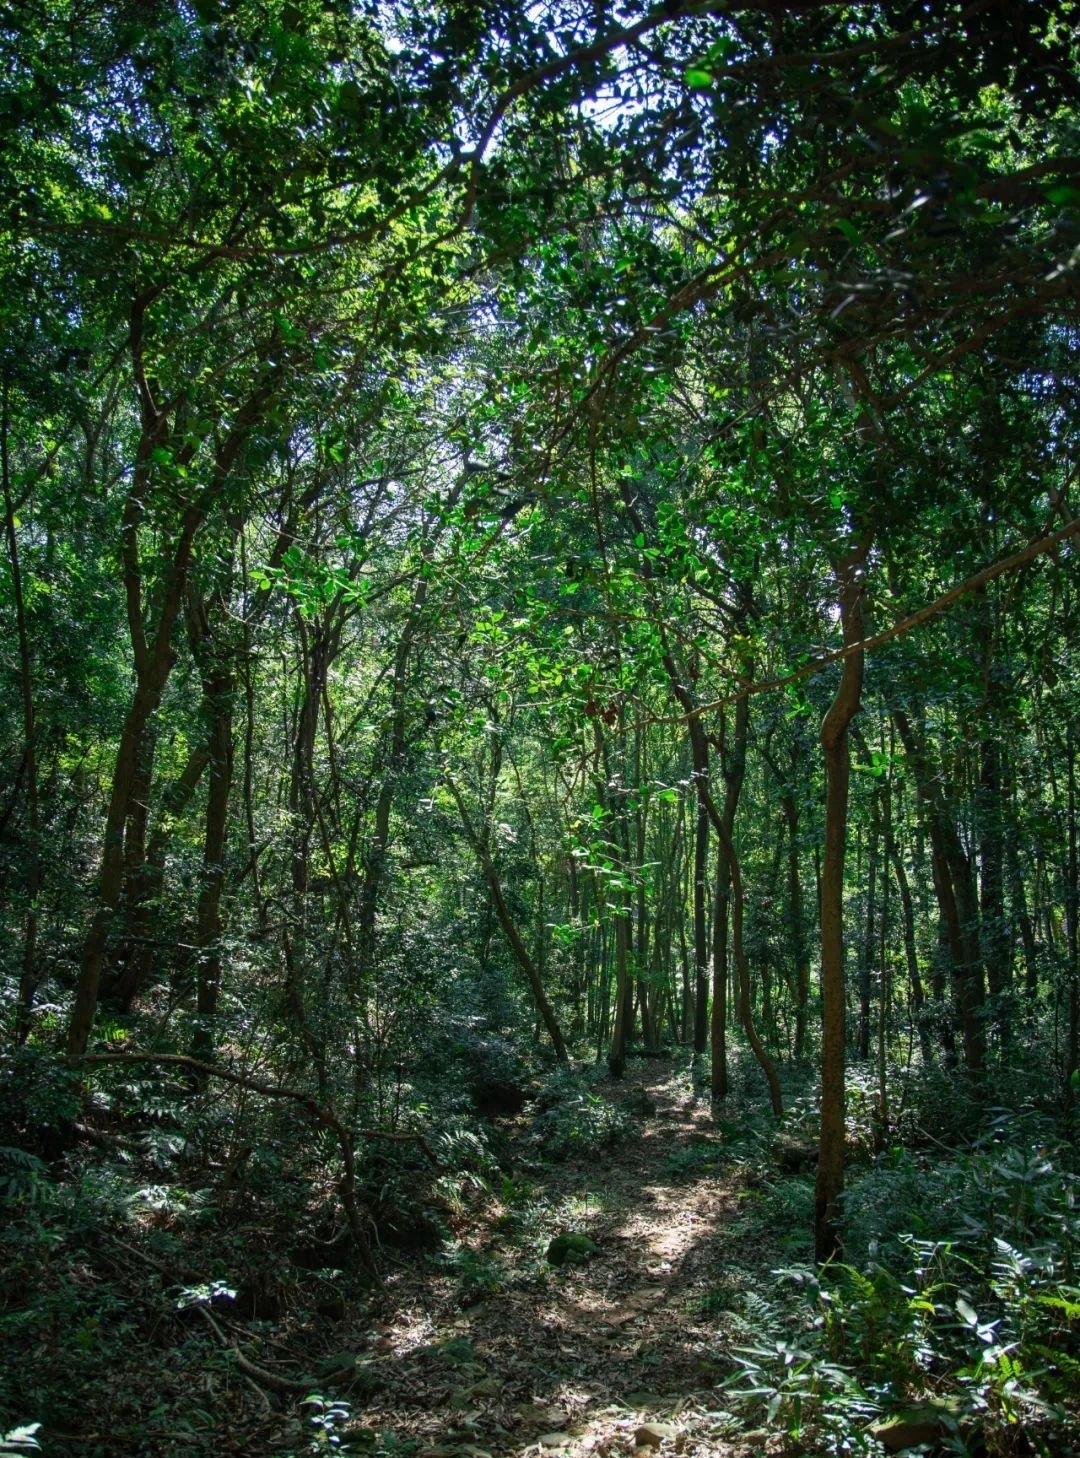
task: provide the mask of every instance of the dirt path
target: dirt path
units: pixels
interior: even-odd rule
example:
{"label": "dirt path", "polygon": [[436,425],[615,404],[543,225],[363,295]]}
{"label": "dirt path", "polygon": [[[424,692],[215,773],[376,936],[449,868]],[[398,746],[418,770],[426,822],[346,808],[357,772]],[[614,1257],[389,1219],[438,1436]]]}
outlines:
{"label": "dirt path", "polygon": [[[351,1421],[343,1432],[381,1452],[409,1447],[420,1458],[486,1458],[633,1454],[634,1448],[732,1456],[749,1450],[745,1436],[735,1442],[715,1383],[731,1367],[721,1362],[724,1295],[750,1252],[733,1250],[731,1229],[746,1182],[743,1166],[709,1170],[707,1158],[694,1163],[704,1137],[717,1137],[707,1101],[690,1097],[687,1077],[677,1079],[661,1067],[643,1085],[606,1089],[605,1097],[634,1100],[647,1111],[614,1148],[595,1159],[538,1170],[525,1186],[533,1208],[545,1211],[540,1229],[523,1230],[504,1205],[494,1205],[462,1237],[463,1260],[480,1264],[494,1252],[532,1254],[535,1276],[491,1291],[463,1310],[460,1283],[403,1269],[388,1281],[385,1320],[370,1332],[360,1360]],[[565,1229],[589,1235],[601,1249],[585,1264],[554,1269],[538,1258],[536,1251]],[[680,1151],[690,1153],[690,1178],[674,1178]],[[758,1437],[751,1451],[765,1452]]]}

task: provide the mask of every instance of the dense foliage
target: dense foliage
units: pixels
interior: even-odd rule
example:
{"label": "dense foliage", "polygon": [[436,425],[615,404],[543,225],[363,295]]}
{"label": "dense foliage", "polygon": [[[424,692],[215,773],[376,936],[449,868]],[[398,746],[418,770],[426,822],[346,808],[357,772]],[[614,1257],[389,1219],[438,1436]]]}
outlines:
{"label": "dense foliage", "polygon": [[75,1444],[62,1396],[119,1356],[143,1318],[59,1270],[60,1242],[108,1243],[134,1208],[166,1244],[142,1258],[175,1273],[206,1312],[236,1264],[209,1269],[201,1224],[293,1233],[289,1260],[326,1241],[350,1283],[377,1280],[383,1243],[440,1252],[473,1293],[503,1280],[460,1255],[453,1224],[474,1191],[499,1188],[499,1120],[528,1114],[537,1159],[590,1159],[619,1139],[629,1115],[581,1081],[581,1064],[623,1079],[633,1056],[687,1045],[694,1080],[750,1128],[765,1111],[816,1144],[816,1169],[790,1172],[798,1264],[762,1318],[780,1345],[743,1361],[744,1384],[798,1440],[807,1401],[826,1434],[953,1380],[1002,1453],[1067,1421],[1079,1371],[1075,1154],[1080,1031],[1076,570],[1080,81],[1075,4],[675,4],[189,0],[14,2],[0,19],[0,426],[5,564],[0,576],[0,1199],[11,1256],[0,1323],[6,1363],[25,1340],[65,1374],[21,1379],[0,1402],[0,1428],[35,1421]]}

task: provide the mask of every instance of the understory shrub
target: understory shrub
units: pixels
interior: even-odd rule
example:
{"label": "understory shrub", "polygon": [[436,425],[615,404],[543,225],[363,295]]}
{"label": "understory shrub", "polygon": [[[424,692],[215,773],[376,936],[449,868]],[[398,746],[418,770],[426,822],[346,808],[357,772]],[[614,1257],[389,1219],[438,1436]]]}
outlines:
{"label": "understory shrub", "polygon": [[632,1127],[632,1120],[625,1112],[589,1088],[587,1079],[567,1069],[557,1069],[547,1077],[537,1095],[532,1131],[534,1141],[545,1156],[557,1159],[595,1155],[616,1143]]}
{"label": "understory shrub", "polygon": [[[780,1269],[773,1290],[746,1296],[757,1304],[752,1323],[765,1337],[735,1351],[738,1370],[726,1383],[736,1403],[764,1405],[768,1417],[805,1442],[812,1429],[825,1452],[858,1452],[848,1444],[853,1427],[929,1403],[942,1445],[952,1452],[1007,1458],[1023,1453],[1056,1458],[1080,1442],[1080,1178],[1069,1169],[1070,1150],[1044,1144],[1045,1120],[995,1112],[982,1138],[971,1149],[930,1156],[895,1148],[853,1178],[845,1200],[850,1264]],[[800,1204],[813,1193],[802,1181],[788,1181]],[[776,1215],[776,1191],[764,1195]]]}

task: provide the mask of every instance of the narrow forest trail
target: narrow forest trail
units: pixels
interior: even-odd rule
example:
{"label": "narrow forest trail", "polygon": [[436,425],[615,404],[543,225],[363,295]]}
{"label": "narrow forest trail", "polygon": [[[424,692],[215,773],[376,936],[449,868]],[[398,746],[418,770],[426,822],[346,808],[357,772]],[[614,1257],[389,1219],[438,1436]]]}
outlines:
{"label": "narrow forest trail", "polygon": [[[415,1443],[418,1458],[499,1458],[508,1455],[632,1454],[637,1447],[728,1455],[765,1451],[762,1434],[730,1438],[716,1382],[732,1368],[720,1356],[732,1339],[725,1332],[724,1291],[730,1289],[733,1305],[765,1255],[731,1230],[746,1192],[746,1165],[730,1164],[714,1170],[692,1156],[717,1135],[708,1099],[693,1096],[688,1075],[645,1063],[646,1084],[603,1086],[601,1097],[632,1102],[636,1113],[631,1132],[598,1158],[530,1169],[527,1189],[547,1213],[542,1232],[532,1234],[532,1248],[569,1229],[592,1237],[600,1250],[583,1264],[553,1268],[543,1262],[534,1280],[511,1282],[463,1308],[458,1284],[402,1268],[388,1279],[382,1322],[368,1334],[370,1395],[356,1401],[348,1432],[354,1441],[367,1428],[373,1444]],[[495,1205],[462,1236],[466,1259],[481,1264],[507,1245],[507,1211]],[[692,1168],[686,1178],[677,1178],[681,1151]]]}

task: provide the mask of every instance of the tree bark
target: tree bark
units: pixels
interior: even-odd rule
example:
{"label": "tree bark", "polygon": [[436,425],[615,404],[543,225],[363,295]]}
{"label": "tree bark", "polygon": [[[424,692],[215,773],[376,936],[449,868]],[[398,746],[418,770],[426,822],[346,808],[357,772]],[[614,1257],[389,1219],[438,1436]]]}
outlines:
{"label": "tree bark", "polygon": [[1074,727],[1070,721],[1066,729],[1067,813],[1067,833],[1065,879],[1065,905],[1068,1002],[1068,1024],[1064,1076],[1064,1104],[1070,1120],[1074,1118],[1077,1099],[1074,1078],[1080,1065],[1080,847],[1078,843],[1076,752]]}
{"label": "tree bark", "polygon": [[695,762],[695,781],[698,791],[698,799],[695,835],[693,873],[694,1020],[693,1048],[695,1056],[700,1058],[706,1050],[708,1035],[709,974],[708,955],[708,887],[707,883],[708,865],[709,822],[703,796],[707,792],[708,765],[707,760],[702,768]]}
{"label": "tree bark", "polygon": [[715,878],[712,983],[713,990],[710,1029],[711,1064],[710,1069],[710,1089],[714,1100],[726,1099],[729,1089],[729,1076],[727,1050],[728,927],[730,906],[730,864],[722,847],[717,858]]}
{"label": "tree bark", "polygon": [[[845,658],[840,682],[821,726],[820,737],[826,772],[825,848],[821,869],[821,946],[822,1058],[821,1121],[814,1218],[815,1259],[822,1264],[841,1253],[840,1200],[844,1184],[845,1128],[845,983],[843,917],[844,868],[850,764],[848,728],[861,703],[864,654],[858,650]],[[863,568],[869,544],[865,542],[841,559],[836,570],[840,612],[845,647],[859,643],[865,636],[863,600]]]}
{"label": "tree bark", "polygon": [[982,958],[986,969],[993,1024],[1002,1048],[1008,1047],[1011,1035],[1011,999],[1012,969],[1004,895],[1004,807],[1002,802],[1000,746],[997,739],[988,735],[980,744],[980,776],[977,804],[979,843],[979,904]]}
{"label": "tree bark", "polygon": [[[795,1036],[794,1051],[797,1061],[805,1056],[809,1009],[810,975],[809,943],[806,933],[800,865],[799,830],[799,809],[793,786],[784,796],[782,804],[788,831],[787,875],[792,949],[795,973]],[[793,745],[791,766],[793,784],[797,766],[797,748]]]}

